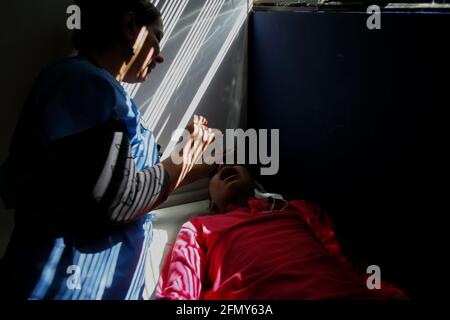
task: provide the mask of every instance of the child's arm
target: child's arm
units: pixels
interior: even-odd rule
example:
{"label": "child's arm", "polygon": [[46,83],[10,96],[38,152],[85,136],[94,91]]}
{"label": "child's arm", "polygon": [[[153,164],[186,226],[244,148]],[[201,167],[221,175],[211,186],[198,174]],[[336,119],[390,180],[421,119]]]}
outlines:
{"label": "child's arm", "polygon": [[200,244],[200,235],[195,227],[191,222],[187,222],[182,227],[171,250],[167,256],[158,284],[155,295],[156,299],[179,300],[196,300],[200,299],[204,282],[205,265],[204,256],[205,258],[204,250]]}

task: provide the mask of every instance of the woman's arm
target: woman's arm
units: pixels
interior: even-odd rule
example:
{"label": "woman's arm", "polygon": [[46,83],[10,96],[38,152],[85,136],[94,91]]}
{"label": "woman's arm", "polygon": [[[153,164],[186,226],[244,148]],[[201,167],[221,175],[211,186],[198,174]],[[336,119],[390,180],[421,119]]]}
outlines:
{"label": "woman's arm", "polygon": [[72,201],[85,202],[88,211],[94,211],[109,218],[114,223],[125,223],[136,219],[147,213],[166,199],[170,191],[170,177],[163,165],[159,164],[141,171],[137,172],[132,154],[127,131],[122,123],[110,120],[108,122],[82,133],[56,140],[50,143],[49,149],[53,156],[56,168],[61,174],[62,185],[70,185],[69,190],[75,190]]}
{"label": "woman's arm", "polygon": [[170,157],[161,163],[147,169],[137,172],[132,154],[127,131],[123,123],[110,119],[105,123],[82,133],[56,140],[50,143],[49,149],[54,159],[56,174],[61,176],[61,185],[70,185],[69,189],[73,194],[71,201],[81,202],[85,199],[87,208],[99,213],[116,223],[126,223],[134,220],[149,212],[164,201],[173,190],[185,183],[193,168],[191,164],[196,162],[212,138],[208,129],[204,126],[198,126],[191,133],[191,139],[185,142],[197,147],[185,150],[189,152],[184,154],[185,163],[174,164]]}
{"label": "woman's arm", "polygon": [[[174,150],[168,158],[161,162],[171,178],[171,184],[170,189],[171,191],[182,186],[187,185],[200,179],[209,177],[210,173],[214,171],[217,166],[213,164],[207,164],[202,161],[203,154],[206,149],[215,138],[218,130],[209,129],[207,126],[207,120],[203,117],[196,115],[193,122],[186,128],[183,140],[180,145],[181,148]],[[183,164],[175,164],[172,160],[172,156],[176,156],[178,158],[183,160]]]}

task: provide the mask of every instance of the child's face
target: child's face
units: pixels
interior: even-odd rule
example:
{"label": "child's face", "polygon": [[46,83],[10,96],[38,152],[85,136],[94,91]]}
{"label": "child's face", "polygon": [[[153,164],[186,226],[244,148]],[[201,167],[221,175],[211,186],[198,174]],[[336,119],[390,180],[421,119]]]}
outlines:
{"label": "child's face", "polygon": [[223,211],[228,204],[246,204],[249,198],[253,194],[254,182],[248,170],[242,166],[237,165],[235,166],[223,166],[219,167],[219,171],[211,178],[209,185],[209,191],[211,198],[211,202],[216,206],[219,211]]}

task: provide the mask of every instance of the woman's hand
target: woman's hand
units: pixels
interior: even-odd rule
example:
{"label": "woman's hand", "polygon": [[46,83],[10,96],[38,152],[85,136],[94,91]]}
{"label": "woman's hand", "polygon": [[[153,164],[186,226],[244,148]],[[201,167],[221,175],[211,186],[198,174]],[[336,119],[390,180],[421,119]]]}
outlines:
{"label": "woman's hand", "polygon": [[[205,151],[214,140],[216,136],[214,130],[207,127],[208,121],[203,117],[195,115],[194,120],[186,129],[191,134],[190,138],[183,147],[182,152],[183,163],[184,165],[180,178],[179,185],[187,177],[189,173],[196,173],[190,176],[192,181],[182,183],[185,184],[197,180],[197,178],[202,178],[202,172],[209,170],[209,165],[205,164],[203,156]],[[195,166],[196,170],[192,171]]]}
{"label": "woman's hand", "polygon": [[[207,177],[212,167],[203,163],[203,155],[208,146],[215,140],[215,134],[214,130],[207,127],[207,121],[204,117],[198,116],[194,116],[194,120],[186,129],[189,137],[182,140],[181,153],[179,148],[168,158],[161,163],[168,172],[171,179],[171,184],[172,190],[201,178]],[[181,164],[176,164],[172,161],[172,157],[182,158]],[[188,179],[185,178],[189,175]]]}

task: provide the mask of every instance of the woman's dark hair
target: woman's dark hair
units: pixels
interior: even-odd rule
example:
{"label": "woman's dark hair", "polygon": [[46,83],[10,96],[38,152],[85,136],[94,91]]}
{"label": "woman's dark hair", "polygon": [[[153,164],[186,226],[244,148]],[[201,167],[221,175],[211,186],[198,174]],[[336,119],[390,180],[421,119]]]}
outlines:
{"label": "woman's dark hair", "polygon": [[121,37],[122,21],[124,15],[130,12],[134,14],[136,23],[138,27],[146,26],[151,24],[161,17],[160,11],[148,0],[76,0],[74,3],[80,7],[81,15],[81,29],[73,32],[73,44],[76,50],[103,49],[117,41],[122,41]]}

